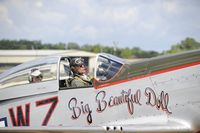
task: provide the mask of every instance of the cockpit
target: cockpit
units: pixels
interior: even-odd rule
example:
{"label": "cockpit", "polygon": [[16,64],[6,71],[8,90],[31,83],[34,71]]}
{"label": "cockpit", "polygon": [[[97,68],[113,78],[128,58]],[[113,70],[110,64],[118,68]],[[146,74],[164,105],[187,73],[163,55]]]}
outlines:
{"label": "cockpit", "polygon": [[[57,91],[65,89],[73,89],[75,88],[70,86],[69,82],[73,77],[73,73],[70,67],[70,61],[73,57],[51,56],[39,59],[29,62],[27,62],[11,69],[4,73],[0,75],[0,92],[2,96],[0,100],[12,98],[38,94],[50,92]],[[122,59],[108,54],[98,54],[90,64],[88,63],[89,61],[85,64],[85,67],[88,68],[87,74],[96,82],[92,85],[87,87],[78,87],[81,88],[91,88],[95,87],[97,83],[104,83],[109,82],[115,78],[121,70],[123,66],[124,62]],[[42,74],[42,78],[40,82],[30,82],[30,75],[36,76],[40,73]],[[31,70],[36,70],[34,69],[38,70],[31,74],[30,74]],[[11,90],[13,95],[7,95]]]}

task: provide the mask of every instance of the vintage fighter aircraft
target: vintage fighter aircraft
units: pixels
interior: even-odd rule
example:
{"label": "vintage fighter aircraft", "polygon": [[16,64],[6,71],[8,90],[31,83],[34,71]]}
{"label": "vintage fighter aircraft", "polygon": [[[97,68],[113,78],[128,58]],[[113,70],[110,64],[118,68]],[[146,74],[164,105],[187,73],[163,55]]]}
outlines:
{"label": "vintage fighter aircraft", "polygon": [[[0,75],[0,132],[57,132],[61,133],[68,132],[110,132],[114,131],[123,132],[200,132],[200,49],[179,54],[163,56],[130,63],[112,55],[102,53],[97,55],[95,65],[93,86],[78,88],[71,88],[67,81],[73,76],[69,66],[70,57],[52,56],[43,58],[22,64]],[[32,69],[38,69],[42,72],[43,78],[41,82],[32,83],[28,79],[29,74]]]}

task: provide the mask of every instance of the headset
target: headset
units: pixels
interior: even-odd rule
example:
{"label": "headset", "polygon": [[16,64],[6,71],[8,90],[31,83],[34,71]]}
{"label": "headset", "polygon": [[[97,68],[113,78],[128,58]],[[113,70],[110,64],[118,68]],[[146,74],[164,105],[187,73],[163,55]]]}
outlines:
{"label": "headset", "polygon": [[29,74],[28,79],[29,83],[32,83],[33,81],[33,75],[34,77],[33,73],[37,71],[39,71],[41,73],[37,76],[41,76],[39,77],[43,78],[43,76],[39,69],[35,68],[33,70],[32,68]]}

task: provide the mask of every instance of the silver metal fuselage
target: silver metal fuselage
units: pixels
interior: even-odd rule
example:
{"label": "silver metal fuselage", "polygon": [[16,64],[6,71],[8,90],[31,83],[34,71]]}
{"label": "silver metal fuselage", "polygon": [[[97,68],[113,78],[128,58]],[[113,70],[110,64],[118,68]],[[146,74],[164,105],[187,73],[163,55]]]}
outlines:
{"label": "silver metal fuselage", "polygon": [[[109,80],[101,81],[97,79],[98,63],[96,65],[94,72],[95,73],[94,86],[79,88],[60,87],[60,62],[63,57],[51,57],[45,60],[41,59],[39,64],[43,64],[46,62],[56,62],[56,78],[43,82],[32,84],[25,84],[2,88],[0,90],[0,126],[8,126],[0,129],[0,132],[8,128],[22,126],[27,129],[28,128],[39,129],[44,130],[43,126],[53,130],[54,127],[58,131],[63,128],[67,130],[71,127],[78,130],[84,130],[97,127],[94,131],[114,129],[126,132],[152,132],[156,131],[177,132],[195,132],[200,131],[200,51],[198,50],[176,55],[154,58],[143,61],[132,63],[127,63],[122,60],[110,55],[104,54],[99,54],[96,60],[101,56],[120,64],[118,71]],[[6,77],[21,70],[20,67],[1,75],[2,84]],[[36,65],[35,62],[20,66],[23,67],[29,65],[28,67]],[[98,127],[103,127],[99,129]]]}

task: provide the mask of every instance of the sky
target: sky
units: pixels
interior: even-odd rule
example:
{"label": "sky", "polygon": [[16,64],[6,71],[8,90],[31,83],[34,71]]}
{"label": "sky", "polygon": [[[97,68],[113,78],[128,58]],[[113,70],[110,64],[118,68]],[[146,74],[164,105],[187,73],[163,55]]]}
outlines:
{"label": "sky", "polygon": [[0,0],[0,39],[5,39],[18,40],[22,39],[33,40],[40,40],[44,43],[55,43],[64,42],[62,43],[74,42],[80,45],[89,44],[102,44],[105,46],[116,46],[121,48],[130,47],[128,48],[138,47],[144,50],[151,50],[158,51],[169,50],[172,45],[179,43],[187,37],[193,38],[199,42],[200,40],[200,0]]}

